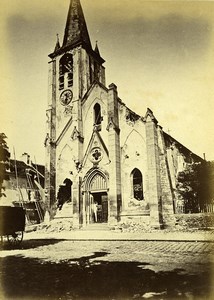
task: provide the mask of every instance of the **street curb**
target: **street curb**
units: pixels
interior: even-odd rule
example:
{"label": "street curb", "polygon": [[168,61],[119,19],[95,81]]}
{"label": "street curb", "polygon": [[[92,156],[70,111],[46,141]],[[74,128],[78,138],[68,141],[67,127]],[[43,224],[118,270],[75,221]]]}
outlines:
{"label": "street curb", "polygon": [[[107,234],[106,231],[99,231],[95,232],[95,231],[90,232],[76,231],[51,232],[47,233],[48,232],[41,232],[36,231],[32,232],[25,233],[25,239],[61,239],[77,241],[141,241],[148,242],[146,241],[159,242],[199,242],[214,243],[214,238],[210,236],[205,238],[203,235],[198,236],[197,234],[192,234],[188,237],[189,236],[182,237],[182,236],[175,238],[169,234],[165,234],[159,237],[153,235],[155,234],[144,233],[144,236],[139,236],[139,234],[115,233]],[[185,235],[189,235],[186,232]]]}

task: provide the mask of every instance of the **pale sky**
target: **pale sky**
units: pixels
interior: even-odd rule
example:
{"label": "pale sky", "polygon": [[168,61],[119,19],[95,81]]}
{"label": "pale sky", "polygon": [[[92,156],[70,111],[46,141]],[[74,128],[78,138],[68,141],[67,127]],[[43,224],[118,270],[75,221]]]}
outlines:
{"label": "pale sky", "polygon": [[[81,0],[82,6],[93,46],[97,39],[101,55],[106,61],[106,84],[115,83],[118,87],[119,96],[126,105],[144,117],[147,107],[152,110],[160,125],[176,139],[192,151],[201,156],[205,153],[208,160],[214,160],[214,136],[213,132],[214,98],[214,1],[168,1],[118,0]],[[69,2],[68,0],[0,0],[1,7],[0,18],[0,61],[1,65],[0,96],[1,127],[0,132],[4,132],[8,137],[8,141],[13,159],[13,145],[16,152],[16,158],[19,159],[22,153],[27,152],[31,155],[32,159],[44,164],[45,114],[47,103],[47,93],[48,55],[54,50],[57,32],[62,43]]]}

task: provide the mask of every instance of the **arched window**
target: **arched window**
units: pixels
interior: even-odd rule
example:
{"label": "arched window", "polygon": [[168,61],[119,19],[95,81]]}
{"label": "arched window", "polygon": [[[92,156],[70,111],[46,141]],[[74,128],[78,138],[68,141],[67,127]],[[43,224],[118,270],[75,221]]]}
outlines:
{"label": "arched window", "polygon": [[98,131],[102,130],[101,129],[102,116],[101,115],[101,107],[99,103],[96,103],[94,106],[94,124],[97,128]]}
{"label": "arched window", "polygon": [[138,200],[142,200],[144,199],[143,192],[143,178],[142,174],[139,169],[135,168],[132,172],[132,182],[133,194],[134,198]]}
{"label": "arched window", "polygon": [[67,202],[71,202],[72,200],[72,194],[71,189],[72,191],[72,186],[73,182],[68,178],[66,178],[63,182],[63,184],[59,186],[59,187],[57,195],[57,209],[58,207],[60,211],[61,210],[63,205]]}
{"label": "arched window", "polygon": [[74,86],[73,85],[73,58],[71,54],[66,54],[60,59],[59,66],[59,90],[64,89],[65,85],[68,87]]}

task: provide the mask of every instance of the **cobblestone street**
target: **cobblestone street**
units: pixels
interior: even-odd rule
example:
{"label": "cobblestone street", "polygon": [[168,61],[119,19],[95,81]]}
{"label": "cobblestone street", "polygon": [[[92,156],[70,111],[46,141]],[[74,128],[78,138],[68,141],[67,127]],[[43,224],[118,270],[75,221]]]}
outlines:
{"label": "cobblestone street", "polygon": [[102,299],[141,299],[145,298],[164,299],[211,299],[212,289],[211,271],[214,266],[214,243],[210,242],[136,241],[78,241],[59,239],[24,239],[20,249],[2,249],[0,253],[1,271],[1,291],[3,291],[3,299]]}

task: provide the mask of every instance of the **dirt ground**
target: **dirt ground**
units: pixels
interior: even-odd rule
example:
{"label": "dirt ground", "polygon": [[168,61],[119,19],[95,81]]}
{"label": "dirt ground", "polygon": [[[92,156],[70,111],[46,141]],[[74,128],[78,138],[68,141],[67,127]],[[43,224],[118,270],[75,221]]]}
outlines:
{"label": "dirt ground", "polygon": [[5,245],[0,252],[1,299],[96,299],[119,299],[123,300],[130,299],[212,299],[213,292],[212,271],[214,267],[214,243],[204,242],[129,241],[75,241],[63,239],[24,239],[20,249],[12,249]]}

